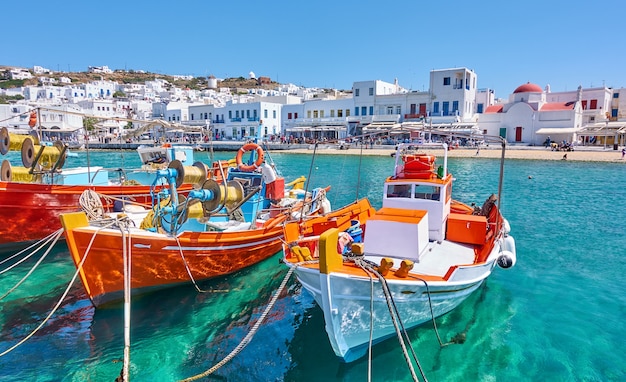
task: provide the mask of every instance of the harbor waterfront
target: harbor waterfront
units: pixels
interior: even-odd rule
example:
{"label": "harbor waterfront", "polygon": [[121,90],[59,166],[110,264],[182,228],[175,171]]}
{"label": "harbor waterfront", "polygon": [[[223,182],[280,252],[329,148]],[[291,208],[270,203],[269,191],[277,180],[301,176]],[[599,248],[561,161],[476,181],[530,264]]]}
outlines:
{"label": "harbor waterfront", "polygon": [[[563,160],[566,154],[566,160],[579,161],[620,162],[626,163],[626,158],[622,159],[621,151],[615,150],[611,147],[597,146],[578,146],[572,151],[567,152],[561,151],[555,151],[542,146],[516,145],[507,144],[506,153],[506,159]],[[270,152],[306,154],[357,155],[374,156],[372,155],[384,156],[391,155],[395,150],[395,145],[375,145],[371,146],[352,144],[345,150],[338,150],[339,144],[333,143],[318,143],[317,147],[313,144],[296,144],[264,143],[264,147],[268,148]],[[477,147],[461,147],[450,151],[448,155],[452,158],[479,157],[484,158],[499,158],[501,154],[500,146],[481,146],[479,151]],[[222,151],[237,151],[244,142],[238,141],[218,141],[208,144],[200,144],[194,145],[205,151],[212,150],[217,152]],[[89,148],[97,150],[134,150],[143,143],[90,143]],[[438,151],[438,155],[442,153]]]}
{"label": "harbor waterfront", "polygon": [[[466,342],[440,348],[431,324],[425,324],[409,332],[413,346],[427,378],[432,381],[554,380],[589,381],[622,381],[626,379],[626,350],[623,345],[626,286],[621,281],[626,268],[623,210],[615,205],[626,186],[626,174],[619,150],[557,152],[537,147],[530,149],[507,149],[502,210],[510,222],[517,242],[517,265],[510,270],[495,272],[481,288],[455,310],[435,321],[444,342],[463,333]],[[200,284],[207,293],[198,293],[191,284],[133,299],[131,331],[131,381],[172,381],[195,375],[215,365],[240,343],[260,316],[288,270],[276,256],[236,274]],[[112,381],[119,375],[123,356],[123,305],[94,309],[79,282],[75,284],[57,312],[28,342],[0,357],[0,381]],[[367,381],[367,358],[347,365],[337,361],[325,334],[323,314],[308,293],[292,278],[250,344],[215,373],[215,379],[238,381]],[[363,149],[363,154],[379,154],[359,157],[360,149],[339,150],[319,147],[314,151],[321,154],[311,166],[312,149],[303,147],[303,153],[268,150],[287,180],[303,175],[309,177],[309,188],[331,186],[328,197],[335,208],[362,196],[378,201],[383,179],[393,166],[392,147]],[[76,270],[64,245],[59,243],[50,257],[15,291],[0,301],[0,353],[17,343],[41,323],[59,299]],[[449,163],[450,171],[458,177],[453,190],[460,201],[482,203],[483,196],[495,191],[498,160],[487,158],[500,149],[467,149],[451,150]],[[372,381],[411,381],[397,341],[393,338],[375,347],[372,360]],[[91,151],[90,164],[112,168],[140,165],[136,152],[127,151]],[[36,258],[0,277],[0,293],[5,294],[28,272]],[[76,157],[69,157],[67,167],[86,165],[86,152],[78,151]],[[216,159],[234,158],[234,152],[215,152]],[[517,160],[518,152],[537,159]],[[197,156],[208,164],[209,151]],[[455,158],[455,153],[465,153],[466,158]],[[485,174],[477,180],[471,173]]]}

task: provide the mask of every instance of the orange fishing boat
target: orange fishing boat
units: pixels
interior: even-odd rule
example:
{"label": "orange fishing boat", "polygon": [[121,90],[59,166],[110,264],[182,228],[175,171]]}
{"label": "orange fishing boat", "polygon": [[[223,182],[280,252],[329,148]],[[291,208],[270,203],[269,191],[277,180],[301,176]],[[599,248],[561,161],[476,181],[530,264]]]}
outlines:
{"label": "orange fishing boat", "polygon": [[248,164],[244,164],[241,155],[237,156],[237,168],[231,168],[224,182],[219,183],[212,179],[204,181],[184,196],[178,195],[176,188],[184,176],[185,168],[175,160],[166,169],[157,171],[156,176],[167,179],[170,189],[166,195],[153,197],[153,209],[128,211],[122,214],[113,214],[89,221],[86,212],[62,214],[61,219],[65,232],[67,244],[86,291],[95,306],[123,298],[125,290],[138,294],[181,284],[195,284],[199,281],[229,274],[268,258],[281,250],[283,231],[282,224],[286,221],[322,210],[327,213],[330,207],[323,188],[299,197],[291,198],[286,196],[284,179],[277,175],[273,167],[258,159],[263,153],[256,144],[247,144],[242,152],[251,151],[252,155]]}

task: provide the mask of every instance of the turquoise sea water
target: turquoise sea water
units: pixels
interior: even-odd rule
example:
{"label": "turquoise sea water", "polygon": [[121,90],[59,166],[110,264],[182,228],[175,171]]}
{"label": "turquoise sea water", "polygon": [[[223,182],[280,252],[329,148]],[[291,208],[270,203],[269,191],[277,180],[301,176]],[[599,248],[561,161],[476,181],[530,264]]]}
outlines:
{"label": "turquoise sea water", "polygon": [[[496,268],[486,284],[454,311],[436,320],[444,342],[462,331],[468,337],[464,343],[440,348],[430,323],[410,331],[413,346],[428,381],[626,381],[626,349],[624,345],[626,308],[626,219],[623,201],[626,194],[626,168],[623,164],[556,161],[507,160],[502,207],[517,243],[518,264],[508,271]],[[219,362],[245,337],[286,274],[278,255],[235,275],[202,284],[211,293],[199,293],[190,285],[133,299],[131,331],[131,379],[137,381],[173,381],[198,374]],[[120,373],[123,356],[123,306],[94,310],[78,281],[56,315],[35,335],[19,348],[0,358],[0,381],[113,381]],[[323,315],[310,296],[293,278],[255,337],[244,350],[207,380],[244,381],[367,381],[367,359],[344,365],[335,358],[325,333]],[[393,169],[392,157],[318,156],[311,167],[311,155],[272,154],[287,181],[310,172],[311,187],[332,185],[329,197],[334,207],[345,204],[358,196],[369,196],[377,208],[383,178]],[[0,353],[6,350],[33,330],[56,303],[75,271],[65,245],[58,245],[52,256],[16,291],[0,302]],[[496,190],[499,161],[480,158],[450,159],[450,169],[457,179],[453,190],[456,200],[481,203]],[[395,338],[373,348],[372,381],[411,381],[410,375]],[[90,163],[113,167],[138,165],[134,153],[94,152]],[[24,276],[34,261],[0,277],[0,296]],[[69,158],[66,167],[85,163],[82,151],[77,158]],[[221,159],[233,157],[233,153],[218,153]],[[208,162],[208,153],[200,153],[201,160]]]}

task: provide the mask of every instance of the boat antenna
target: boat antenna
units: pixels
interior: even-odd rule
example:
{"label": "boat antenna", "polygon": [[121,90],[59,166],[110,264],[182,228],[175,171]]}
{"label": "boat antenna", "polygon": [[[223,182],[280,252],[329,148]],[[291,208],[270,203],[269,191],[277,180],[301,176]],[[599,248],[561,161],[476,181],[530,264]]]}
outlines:
{"label": "boat antenna", "polygon": [[208,120],[206,122],[206,129],[204,132],[205,136],[208,138],[209,142],[209,157],[212,164],[214,161],[213,139],[213,129]]}
{"label": "boat antenna", "polygon": [[497,204],[498,210],[500,210],[501,198],[503,181],[504,165],[505,157],[506,143],[506,139],[500,137],[501,145],[502,149],[501,151],[500,172],[499,176],[498,195],[498,199]]}
{"label": "boat antenna", "polygon": [[359,197],[360,182],[362,169],[363,148],[363,140],[361,140],[360,150],[359,159],[359,164],[358,168],[359,170],[357,173],[357,181],[356,194],[355,193],[356,200],[354,201],[358,201]]}
{"label": "boat antenna", "polygon": [[[319,142],[316,140],[314,144],[313,153],[311,161],[311,163],[308,176],[305,184],[304,201],[306,202],[306,198],[311,180],[312,172],[315,160],[316,153]],[[300,216],[300,223],[303,220],[305,203],[302,203],[302,206]]]}

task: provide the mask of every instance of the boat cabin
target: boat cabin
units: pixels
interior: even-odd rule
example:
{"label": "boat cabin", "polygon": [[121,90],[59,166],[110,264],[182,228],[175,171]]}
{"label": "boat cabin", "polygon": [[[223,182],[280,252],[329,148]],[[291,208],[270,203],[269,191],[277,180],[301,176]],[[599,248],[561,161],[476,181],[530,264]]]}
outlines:
{"label": "boat cabin", "polygon": [[[417,261],[430,241],[442,242],[446,235],[446,225],[451,209],[451,203],[452,175],[447,173],[447,159],[444,155],[444,164],[435,170],[435,156],[417,153],[403,154],[399,148],[396,158],[395,175],[387,178],[384,184],[382,204],[382,208],[372,217],[368,220],[365,238],[365,248],[370,253],[386,256],[401,257]],[[389,243],[393,243],[393,254],[389,253]]]}

